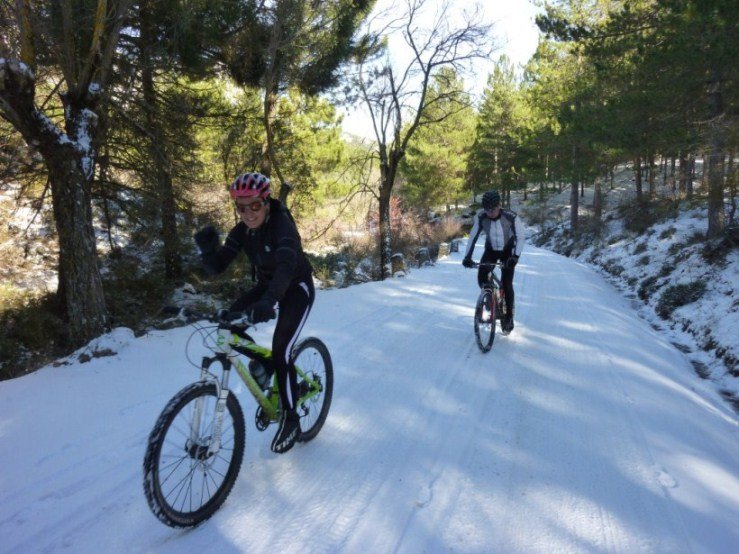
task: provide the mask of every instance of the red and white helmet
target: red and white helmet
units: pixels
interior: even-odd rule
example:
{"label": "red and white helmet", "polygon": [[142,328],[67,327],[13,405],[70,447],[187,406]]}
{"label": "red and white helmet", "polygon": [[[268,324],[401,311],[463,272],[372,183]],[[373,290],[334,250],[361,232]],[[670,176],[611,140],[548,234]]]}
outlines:
{"label": "red and white helmet", "polygon": [[265,199],[269,197],[271,193],[270,183],[270,179],[258,172],[240,174],[229,187],[230,196],[235,199],[238,198],[258,198]]}

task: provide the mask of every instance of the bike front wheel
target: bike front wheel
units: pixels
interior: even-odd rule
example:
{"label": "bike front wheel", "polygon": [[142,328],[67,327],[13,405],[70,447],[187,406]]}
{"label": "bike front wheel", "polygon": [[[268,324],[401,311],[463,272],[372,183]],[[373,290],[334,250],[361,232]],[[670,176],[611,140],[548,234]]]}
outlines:
{"label": "bike front wheel", "polygon": [[307,442],[316,436],[325,422],[331,405],[334,381],[332,361],[328,350],[324,343],[317,338],[309,337],[297,344],[293,351],[293,362],[299,370],[298,376],[300,396],[298,404],[298,412],[300,416],[301,432],[300,442]]}
{"label": "bike front wheel", "polygon": [[484,289],[481,292],[476,305],[474,320],[474,329],[477,345],[483,353],[487,352],[491,349],[495,336],[496,326],[495,322],[496,314],[496,309],[492,290]]}
{"label": "bike front wheel", "polygon": [[208,519],[222,505],[232,488],[240,469],[245,445],[245,427],[242,409],[233,393],[229,392],[222,421],[220,443],[216,444],[214,436],[216,420],[217,390],[214,383],[198,382],[183,389],[172,398],[161,414],[150,435],[144,462],[144,489],[149,506],[156,517],[164,523],[172,527],[192,527]]}

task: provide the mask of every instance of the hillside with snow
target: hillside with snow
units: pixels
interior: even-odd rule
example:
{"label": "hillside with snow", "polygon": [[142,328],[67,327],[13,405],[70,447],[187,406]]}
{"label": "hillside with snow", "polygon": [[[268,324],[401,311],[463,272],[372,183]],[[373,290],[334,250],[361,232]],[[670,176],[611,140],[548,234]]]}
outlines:
{"label": "hillside with snow", "polygon": [[[659,189],[660,196],[642,205],[635,203],[631,169],[623,167],[616,175],[614,189],[604,188],[604,213],[597,227],[589,217],[592,211],[593,189],[586,187],[580,202],[582,233],[574,237],[569,231],[569,191],[549,197],[544,208],[559,214],[560,223],[530,229],[535,244],[575,259],[597,270],[628,299],[633,310],[686,355],[699,376],[711,382],[724,397],[739,413],[739,312],[739,234],[736,228],[728,229],[723,237],[711,240],[706,239],[707,223],[706,199],[697,198],[692,201],[670,199],[669,187]],[[538,208],[531,202],[523,203],[517,198],[516,207],[525,218]]]}

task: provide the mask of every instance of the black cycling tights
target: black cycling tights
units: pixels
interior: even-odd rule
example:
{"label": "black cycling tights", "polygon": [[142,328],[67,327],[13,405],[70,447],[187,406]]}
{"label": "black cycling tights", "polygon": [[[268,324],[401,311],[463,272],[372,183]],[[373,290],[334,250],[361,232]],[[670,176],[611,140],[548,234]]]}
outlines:
{"label": "black cycling tights", "polygon": [[273,366],[276,373],[283,409],[294,410],[296,406],[297,396],[297,374],[293,364],[290,364],[290,355],[293,347],[306,321],[315,298],[315,291],[311,277],[289,287],[279,304],[279,313],[273,338],[272,348],[273,354]]}
{"label": "black cycling tights", "polygon": [[[506,304],[506,312],[512,315],[515,303],[515,299],[513,285],[513,280],[515,268],[507,268],[503,267],[501,271],[501,284],[504,292]],[[490,251],[486,250],[481,258],[480,263],[494,263],[500,260],[503,265],[508,258],[508,256],[502,252]],[[482,287],[486,277],[487,269],[481,267],[478,271],[478,285]]]}

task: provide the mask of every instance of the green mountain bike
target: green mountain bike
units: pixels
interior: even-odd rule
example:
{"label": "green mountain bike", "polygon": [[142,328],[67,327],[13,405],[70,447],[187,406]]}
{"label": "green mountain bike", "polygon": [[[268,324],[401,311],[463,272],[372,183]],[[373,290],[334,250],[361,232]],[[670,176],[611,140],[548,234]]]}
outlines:
{"label": "green mountain bike", "polygon": [[[192,527],[208,519],[223,503],[232,489],[239,472],[243,457],[246,434],[242,407],[229,386],[229,378],[234,367],[257,403],[255,425],[261,432],[280,419],[281,411],[277,382],[272,370],[272,351],[258,345],[246,331],[252,326],[241,313],[222,316],[209,316],[182,309],[178,317],[195,323],[195,329],[188,342],[197,335],[214,356],[204,356],[200,365],[200,379],[178,392],[165,407],[151,431],[143,464],[145,494],[151,510],[158,519],[171,527]],[[301,418],[301,442],[308,442],[317,435],[326,420],[331,403],[334,379],[331,357],[325,344],[312,336],[297,343],[291,353],[298,377],[299,398],[297,410]],[[258,374],[261,367],[268,375],[264,390],[252,373]]]}

